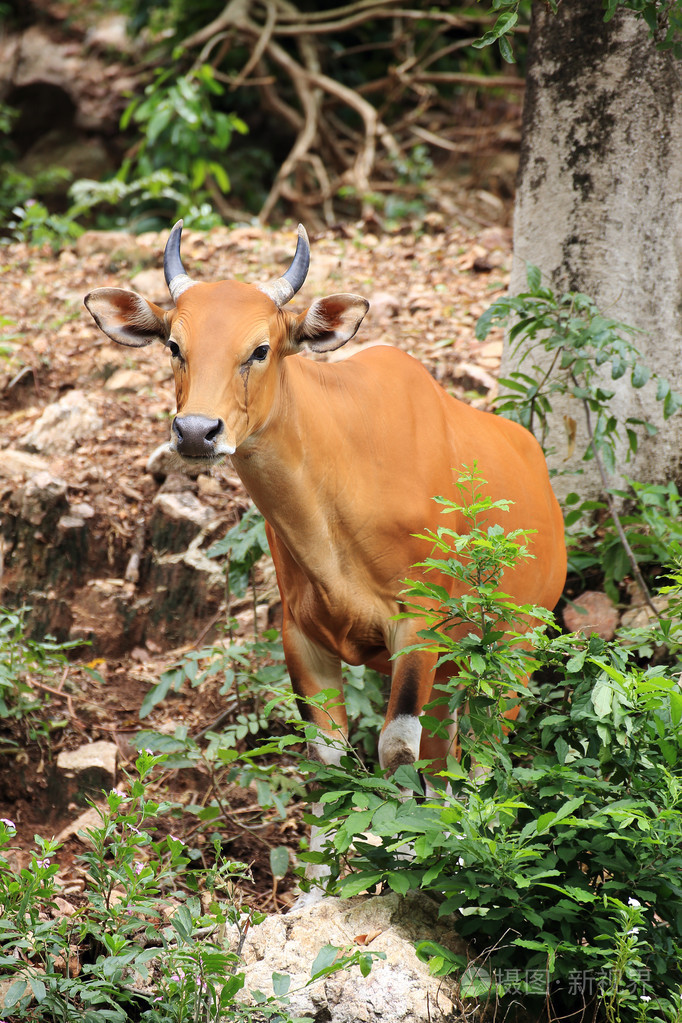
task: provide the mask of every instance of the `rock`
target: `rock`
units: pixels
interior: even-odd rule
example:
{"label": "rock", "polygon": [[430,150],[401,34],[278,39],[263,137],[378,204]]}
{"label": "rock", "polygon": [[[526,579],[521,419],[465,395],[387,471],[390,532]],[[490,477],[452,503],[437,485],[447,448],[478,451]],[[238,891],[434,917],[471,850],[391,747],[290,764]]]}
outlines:
{"label": "rock", "polygon": [[151,542],[154,549],[160,552],[180,552],[185,550],[198,533],[213,521],[215,514],[211,508],[205,505],[189,489],[176,492],[161,492],[153,500],[154,512],[150,521]]}
{"label": "rock", "polygon": [[[644,628],[652,624],[655,616],[654,612],[648,604],[644,603],[633,605],[633,606],[623,613],[621,620],[621,626],[626,629]],[[664,615],[668,610],[670,602],[670,598],[664,594],[652,596],[652,603],[657,612]]]}
{"label": "rock", "polygon": [[48,468],[48,462],[39,456],[7,448],[0,453],[0,477],[16,479],[37,473]]}
{"label": "rock", "polygon": [[91,505],[86,502],[77,502],[70,505],[70,513],[75,516],[77,516],[84,520],[86,520],[94,517],[95,513],[95,509]]}
{"label": "rock", "polygon": [[67,178],[58,178],[41,187],[40,196],[59,197],[66,197],[72,180],[84,179],[99,180],[115,172],[116,167],[103,143],[98,139],[75,134],[72,125],[64,128],[55,128],[40,137],[17,163],[17,167],[21,172],[30,176],[37,176],[47,166],[54,166],[62,168],[69,172]]}
{"label": "rock", "polygon": [[79,257],[86,257],[99,252],[109,254],[122,251],[129,251],[138,255],[138,247],[135,236],[127,232],[113,230],[109,231],[90,230],[85,232],[76,240],[75,245],[76,252]]}
{"label": "rock", "polygon": [[496,381],[493,376],[480,366],[472,362],[462,362],[455,366],[452,375],[454,380],[466,389],[486,393],[492,391],[496,386]]}
{"label": "rock", "polygon": [[23,521],[33,526],[41,526],[48,517],[51,521],[46,524],[49,530],[50,526],[55,524],[68,507],[67,496],[67,485],[65,481],[52,475],[47,471],[40,471],[12,496],[11,507]]}
{"label": "rock", "polygon": [[185,464],[182,460],[170,447],[169,442],[164,442],[155,449],[148,458],[146,465],[146,471],[159,481],[172,474],[182,474],[192,478],[204,472],[203,467],[193,468]]}
{"label": "rock", "polygon": [[613,638],[618,622],[618,612],[613,602],[605,593],[598,591],[586,591],[564,608],[563,616],[564,623],[570,632],[578,632],[586,636],[594,633],[606,640]]}
{"label": "rock", "polygon": [[82,391],[73,389],[57,402],[47,407],[30,432],[21,439],[20,446],[25,450],[47,454],[62,454],[75,450],[82,440],[92,437],[103,425],[103,421]]}
{"label": "rock", "polygon": [[139,272],[131,281],[132,288],[147,299],[158,304],[167,304],[171,301],[163,270],[161,269],[151,268]]}
{"label": "rock", "polygon": [[149,379],[148,375],[139,370],[122,368],[114,372],[107,380],[104,386],[107,391],[118,391],[139,392],[149,384]]}
{"label": "rock", "polygon": [[368,318],[373,321],[378,320],[378,321],[396,316],[400,312],[401,303],[398,297],[388,292],[383,291],[379,291],[372,294],[369,299],[370,303],[368,314]]}
{"label": "rock", "polygon": [[122,14],[113,13],[100,16],[95,24],[88,28],[85,37],[85,45],[87,49],[95,48],[104,51],[114,51],[118,54],[133,54],[140,46],[141,37],[138,33],[132,34],[128,31],[128,18]]}
{"label": "rock", "polygon": [[[426,939],[436,941],[457,953],[466,955],[466,943],[453,931],[451,923],[438,918],[438,907],[424,896],[388,894],[384,896],[346,900],[329,898],[282,916],[273,917],[249,929],[243,952],[245,964],[244,993],[255,990],[272,994],[272,972],[291,976],[289,1012],[293,1015],[305,1015],[317,1023],[424,1023],[442,1019],[455,1012],[453,988],[448,982],[430,975],[427,965],[417,959],[414,949],[415,942]],[[342,949],[365,947],[369,951],[385,953],[386,959],[375,959],[369,976],[363,979],[357,967],[334,973],[307,988],[312,965],[321,948],[328,943]]]}
{"label": "rock", "polygon": [[66,533],[85,529],[85,520],[78,515],[68,514],[61,517],[56,525],[59,532]]}
{"label": "rock", "polygon": [[155,554],[150,569],[147,589],[154,594],[147,631],[152,635],[151,628],[156,627],[163,636],[164,644],[179,644],[193,641],[206,622],[218,615],[225,593],[225,580],[220,561],[208,558],[199,546],[203,538],[201,532],[184,552],[168,554]]}
{"label": "rock", "polygon": [[89,843],[86,832],[89,829],[101,827],[102,819],[96,807],[92,806],[82,813],[73,821],[65,826],[56,837],[56,841],[63,843],[76,836],[83,843]]}
{"label": "rock", "polygon": [[108,791],[115,786],[116,780],[117,747],[115,743],[104,741],[97,741],[80,747],[72,751],[63,751],[57,755],[56,767],[57,773],[53,776],[50,788],[59,790],[57,798],[62,807],[67,807],[71,801],[83,806],[90,797],[101,796],[102,790]]}
{"label": "rock", "polygon": [[[113,132],[117,130],[120,116],[128,100],[127,93],[133,90],[134,80],[123,67],[89,56],[82,56],[80,49],[69,40],[60,42],[49,25],[33,25],[21,33],[4,32],[0,34],[0,94],[5,98],[12,93],[14,97],[13,106],[20,105],[22,90],[28,86],[45,90],[64,91],[74,107],[73,121],[76,128],[94,132]],[[39,109],[34,98],[34,108]]]}

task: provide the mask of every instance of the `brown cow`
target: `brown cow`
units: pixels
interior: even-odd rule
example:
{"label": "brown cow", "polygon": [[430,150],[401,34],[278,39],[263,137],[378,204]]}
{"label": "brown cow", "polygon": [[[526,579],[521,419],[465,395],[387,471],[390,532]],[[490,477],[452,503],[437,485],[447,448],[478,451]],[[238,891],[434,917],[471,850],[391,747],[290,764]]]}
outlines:
{"label": "brown cow", "polygon": [[[181,221],[169,236],[164,259],[166,278],[175,304],[169,312],[133,293],[108,287],[91,292],[84,301],[101,329],[116,342],[136,347],[159,340],[171,354],[178,403],[169,445],[188,463],[210,467],[228,455],[265,520],[283,605],[283,645],[294,692],[305,698],[329,689],[342,691],[341,662],[368,665],[392,676],[390,699],[379,743],[380,763],[390,771],[421,756],[443,756],[447,748],[422,735],[419,717],[433,686],[435,656],[421,651],[390,658],[418,639],[419,619],[396,620],[405,579],[420,574],[413,566],[430,553],[430,545],[412,535],[439,527],[440,509],[433,496],[459,497],[454,484],[462,468],[476,462],[491,497],[513,501],[509,513],[490,516],[507,529],[535,530],[529,545],[535,557],[504,574],[504,589],[518,601],[553,608],[561,593],[566,569],[563,523],[541,450],[531,433],[504,418],[478,411],[448,395],[414,357],[389,346],[375,346],[334,365],[297,356],[305,346],[319,353],[337,349],[354,336],[369,306],[365,299],[348,293],[315,300],[307,310],[295,315],[282,308],[303,284],[309,264],[309,246],[302,226],[294,261],[281,279],[263,287],[232,281],[193,283],[180,262]],[[316,722],[333,743],[318,742],[314,751],[324,762],[337,761],[347,722],[341,697],[325,710],[300,703],[303,716]],[[464,532],[467,524],[452,514],[446,524]],[[452,590],[453,580],[443,576],[439,581]]]}

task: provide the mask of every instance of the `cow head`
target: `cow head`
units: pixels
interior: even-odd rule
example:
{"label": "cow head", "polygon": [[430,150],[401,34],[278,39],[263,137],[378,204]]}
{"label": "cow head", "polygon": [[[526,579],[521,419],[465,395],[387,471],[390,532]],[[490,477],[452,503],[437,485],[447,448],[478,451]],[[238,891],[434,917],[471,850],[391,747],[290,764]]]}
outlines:
{"label": "cow head", "polygon": [[98,289],[86,295],[85,304],[102,331],[117,343],[138,348],[159,340],[170,352],[175,381],[177,408],[171,431],[171,447],[186,460],[210,463],[234,452],[251,436],[263,427],[272,413],[281,378],[283,359],[307,346],[318,352],[335,350],[354,336],[367,310],[368,302],[359,296],[342,294],[316,300],[306,311],[295,315],[282,308],[304,284],[311,253],[305,228],[299,225],[297,250],[289,268],[280,279],[260,287],[235,281],[212,283],[195,282],[185,273],[180,254],[182,220],[171,231],[164,254],[164,272],[174,305],[168,311],[132,292],[109,288]]}

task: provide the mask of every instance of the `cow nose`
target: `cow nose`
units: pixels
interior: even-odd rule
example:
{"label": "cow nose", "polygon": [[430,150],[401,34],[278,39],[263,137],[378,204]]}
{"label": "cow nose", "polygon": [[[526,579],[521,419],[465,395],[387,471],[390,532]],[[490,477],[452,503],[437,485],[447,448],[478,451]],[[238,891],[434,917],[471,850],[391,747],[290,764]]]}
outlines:
{"label": "cow nose", "polygon": [[179,455],[187,457],[209,457],[215,454],[215,447],[217,439],[223,431],[224,425],[222,419],[213,419],[200,415],[188,415],[186,416],[176,416],[172,425],[172,430],[175,437],[175,447]]}

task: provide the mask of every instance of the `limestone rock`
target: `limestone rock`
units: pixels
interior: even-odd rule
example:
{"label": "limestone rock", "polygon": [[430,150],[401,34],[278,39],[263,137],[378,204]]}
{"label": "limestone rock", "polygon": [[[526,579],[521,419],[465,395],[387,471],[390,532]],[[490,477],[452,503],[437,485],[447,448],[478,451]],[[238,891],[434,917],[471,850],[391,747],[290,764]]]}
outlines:
{"label": "limestone rock", "polygon": [[571,632],[579,632],[586,636],[595,633],[603,639],[608,640],[614,636],[618,621],[618,611],[610,598],[605,593],[598,591],[586,591],[564,609],[563,616],[565,625]]}
{"label": "limestone rock", "polygon": [[103,426],[103,421],[82,391],[74,389],[66,394],[60,400],[46,408],[29,433],[22,438],[20,446],[26,450],[46,454],[62,454],[75,450],[81,441],[94,435]]}
{"label": "limestone rock", "polygon": [[67,485],[65,481],[53,475],[47,471],[40,471],[28,480],[26,484],[13,495],[11,503],[12,510],[17,512],[21,519],[33,526],[39,526],[43,524],[48,514],[54,522],[62,511],[66,511],[68,506],[66,497]]}
{"label": "limestone rock", "polygon": [[149,300],[162,305],[170,302],[170,297],[163,270],[155,268],[150,268],[139,272],[131,281],[131,285],[135,291]]}
{"label": "limestone rock", "polygon": [[177,492],[161,492],[153,499],[154,511],[150,524],[151,542],[155,550],[162,552],[173,552],[177,553],[186,549],[191,540],[216,517],[212,509],[204,504],[189,489]]}
{"label": "limestone rock", "polygon": [[103,789],[107,791],[114,787],[116,780],[117,747],[115,743],[104,741],[97,741],[80,747],[72,751],[63,751],[58,754],[56,764],[57,774],[52,778],[51,790],[58,790],[57,799],[60,805],[66,806],[72,801],[84,806],[88,797],[100,796]]}
{"label": "limestone rock", "polygon": [[373,293],[370,297],[370,307],[368,313],[368,317],[373,321],[379,321],[396,316],[400,312],[401,302],[397,296],[385,291],[380,291]]}
{"label": "limestone rock", "polygon": [[[633,601],[633,606],[623,613],[621,621],[622,627],[628,629],[645,628],[653,622],[655,616],[653,610],[645,603],[635,605]],[[664,594],[652,596],[652,603],[657,612],[663,615],[667,612],[670,602],[670,598]]]}
{"label": "limestone rock", "polygon": [[23,451],[6,448],[0,455],[0,477],[16,479],[37,473],[48,468],[48,461],[37,456]]}
{"label": "limestone rock", "polygon": [[113,373],[107,380],[105,384],[105,390],[112,391],[116,391],[139,392],[149,384],[149,376],[140,370],[121,368]]}
{"label": "limestone rock", "polygon": [[193,468],[185,463],[171,448],[169,442],[163,442],[150,455],[146,464],[146,472],[153,476],[156,480],[162,480],[172,474],[181,474],[193,478],[206,471],[201,467]]}
{"label": "limestone rock", "polygon": [[[447,983],[429,974],[428,966],[417,959],[414,949],[415,942],[428,939],[439,942],[454,952],[466,955],[466,944],[452,929],[451,924],[438,918],[437,906],[424,896],[412,895],[403,898],[393,892],[383,896],[346,900],[326,899],[283,916],[271,917],[258,926],[250,928],[244,948],[245,972],[244,992],[258,990],[272,994],[272,972],[287,974],[291,977],[289,1011],[294,1015],[310,1016],[316,1023],[433,1023],[454,1018],[454,991]],[[384,952],[387,958],[375,960],[368,978],[363,978],[356,967],[333,974],[306,988],[312,965],[321,948],[328,944],[344,949],[364,946],[369,951]]]}

